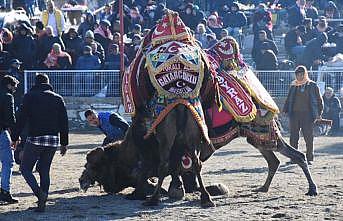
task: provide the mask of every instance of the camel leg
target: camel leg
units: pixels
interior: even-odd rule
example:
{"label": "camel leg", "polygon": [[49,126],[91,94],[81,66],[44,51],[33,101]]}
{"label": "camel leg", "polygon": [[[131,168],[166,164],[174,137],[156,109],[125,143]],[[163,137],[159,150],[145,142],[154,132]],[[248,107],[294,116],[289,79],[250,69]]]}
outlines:
{"label": "camel leg", "polygon": [[296,163],[301,167],[307,179],[309,186],[309,191],[305,194],[311,196],[315,196],[318,194],[316,185],[313,180],[310,172],[308,166],[305,155],[301,152],[295,149],[286,142],[282,139],[284,138],[279,137],[278,144],[278,151],[283,155],[289,158]]}
{"label": "camel leg", "polygon": [[201,205],[203,208],[214,207],[215,207],[215,203],[211,200],[210,195],[206,189],[202,180],[201,173],[201,167],[202,167],[201,163],[199,159],[195,154],[194,151],[191,155],[191,157],[194,163],[194,168],[198,181],[200,187],[201,197]]}
{"label": "camel leg", "polygon": [[181,199],[183,198],[185,194],[185,190],[183,186],[183,184],[180,178],[180,177],[177,172],[172,170],[172,175],[171,173],[172,180],[169,187],[168,192],[168,196],[173,199]]}
{"label": "camel leg", "polygon": [[259,150],[267,162],[268,164],[268,175],[266,180],[263,186],[253,191],[258,192],[268,192],[270,185],[275,174],[280,164],[280,162],[272,151],[267,150],[263,150],[259,149]]}
{"label": "camel leg", "polygon": [[[158,205],[160,198],[160,193],[162,185],[164,179],[169,173],[169,161],[170,153],[175,139],[176,133],[177,135],[176,130],[169,130],[170,134],[165,134],[162,132],[157,133],[156,137],[158,141],[159,145],[159,151],[160,161],[158,169],[158,183],[152,196],[147,200],[143,203],[143,205],[148,206],[154,206]],[[160,131],[169,131],[164,127],[168,127],[166,123],[162,123],[164,124],[159,126],[164,128]]]}

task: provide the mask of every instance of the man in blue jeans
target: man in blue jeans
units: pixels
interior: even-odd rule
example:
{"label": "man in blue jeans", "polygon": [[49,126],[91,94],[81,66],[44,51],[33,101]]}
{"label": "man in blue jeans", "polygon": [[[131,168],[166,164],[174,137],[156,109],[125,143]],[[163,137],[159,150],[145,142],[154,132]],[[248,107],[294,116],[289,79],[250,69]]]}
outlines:
{"label": "man in blue jeans", "polygon": [[6,74],[1,81],[0,98],[0,146],[0,160],[2,165],[1,178],[0,201],[4,201],[10,203],[17,203],[19,200],[13,199],[10,193],[10,185],[11,181],[12,171],[14,160],[13,155],[13,151],[11,147],[10,128],[14,126],[15,122],[14,103],[14,99],[13,94],[15,91],[19,82],[16,78],[15,78]]}
{"label": "man in blue jeans", "polygon": [[102,146],[104,146],[110,143],[124,138],[126,132],[129,127],[129,125],[127,121],[118,114],[117,113],[109,112],[101,112],[97,113],[96,111],[90,109],[85,111],[84,115],[90,125],[98,127],[106,136],[103,142]]}
{"label": "man in blue jeans", "polygon": [[[35,195],[38,199],[38,207],[34,210],[37,212],[44,212],[50,184],[50,169],[52,161],[58,146],[61,144],[60,149],[62,157],[66,152],[66,147],[68,144],[68,121],[66,109],[63,99],[60,95],[54,93],[52,87],[49,83],[49,79],[47,75],[43,74],[38,74],[35,79],[35,84],[24,97],[22,106],[20,108],[17,115],[17,122],[11,135],[13,141],[17,141],[25,125],[28,127],[28,134],[24,148],[23,158],[21,164],[21,172],[23,176]],[[38,185],[37,181],[32,172],[33,168],[36,163],[40,178],[40,185]]]}

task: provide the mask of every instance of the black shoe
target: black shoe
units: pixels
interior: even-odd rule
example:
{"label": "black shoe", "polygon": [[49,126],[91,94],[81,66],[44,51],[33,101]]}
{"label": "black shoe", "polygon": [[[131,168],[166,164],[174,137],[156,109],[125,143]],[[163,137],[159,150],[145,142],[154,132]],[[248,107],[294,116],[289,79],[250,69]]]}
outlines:
{"label": "black shoe", "polygon": [[0,201],[6,202],[10,204],[18,203],[18,200],[14,199],[9,192],[2,189],[1,188],[0,197]]}
{"label": "black shoe", "polygon": [[38,205],[36,209],[33,211],[38,212],[44,212],[45,210],[46,203],[48,196],[48,194],[47,194],[41,190],[40,190],[37,196],[38,198]]}

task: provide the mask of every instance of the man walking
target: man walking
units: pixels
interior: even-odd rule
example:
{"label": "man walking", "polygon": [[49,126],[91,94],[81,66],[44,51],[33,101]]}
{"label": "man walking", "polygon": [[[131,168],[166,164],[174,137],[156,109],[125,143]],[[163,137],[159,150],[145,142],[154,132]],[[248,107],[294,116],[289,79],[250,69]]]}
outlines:
{"label": "man walking", "polygon": [[289,117],[290,125],[290,143],[294,148],[298,149],[299,133],[301,129],[306,145],[306,155],[308,163],[311,165],[314,159],[313,140],[313,128],[315,120],[320,119],[323,109],[323,101],[319,91],[319,89],[315,82],[309,79],[307,70],[305,66],[298,66],[295,71],[295,75],[296,79],[292,82],[284,107],[283,112],[287,113]]}
{"label": "man walking", "polygon": [[1,81],[0,100],[1,105],[0,106],[0,160],[2,165],[1,174],[1,182],[0,197],[0,201],[4,201],[10,203],[15,203],[19,202],[15,199],[13,199],[10,193],[10,185],[11,181],[12,171],[14,160],[13,155],[13,151],[11,147],[10,128],[14,126],[15,122],[14,103],[14,99],[13,94],[15,91],[19,82],[16,78],[8,75],[5,75]]}
{"label": "man walking", "polygon": [[[28,93],[24,96],[23,103],[19,111],[16,125],[12,135],[12,140],[17,141],[20,134],[26,124],[28,127],[28,136],[25,143],[23,157],[20,168],[23,176],[35,195],[38,199],[38,206],[35,211],[40,212],[44,212],[50,184],[50,177],[49,173],[51,164],[59,143],[61,144],[60,150],[62,157],[66,152],[66,147],[68,144],[68,121],[67,114],[63,98],[59,95],[53,92],[52,86],[50,85],[48,76],[44,74],[38,74],[35,79],[35,84]],[[40,186],[37,182],[32,173],[33,168],[36,163],[40,178]]]}

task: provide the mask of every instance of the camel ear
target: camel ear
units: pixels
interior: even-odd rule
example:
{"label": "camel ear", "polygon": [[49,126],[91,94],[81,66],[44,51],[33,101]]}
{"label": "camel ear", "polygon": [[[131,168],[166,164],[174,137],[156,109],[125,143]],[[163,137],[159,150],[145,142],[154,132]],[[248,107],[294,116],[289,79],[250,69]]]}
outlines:
{"label": "camel ear", "polygon": [[104,149],[100,147],[98,147],[92,150],[88,153],[86,158],[88,163],[93,164],[94,164],[100,161],[102,158],[104,154]]}

